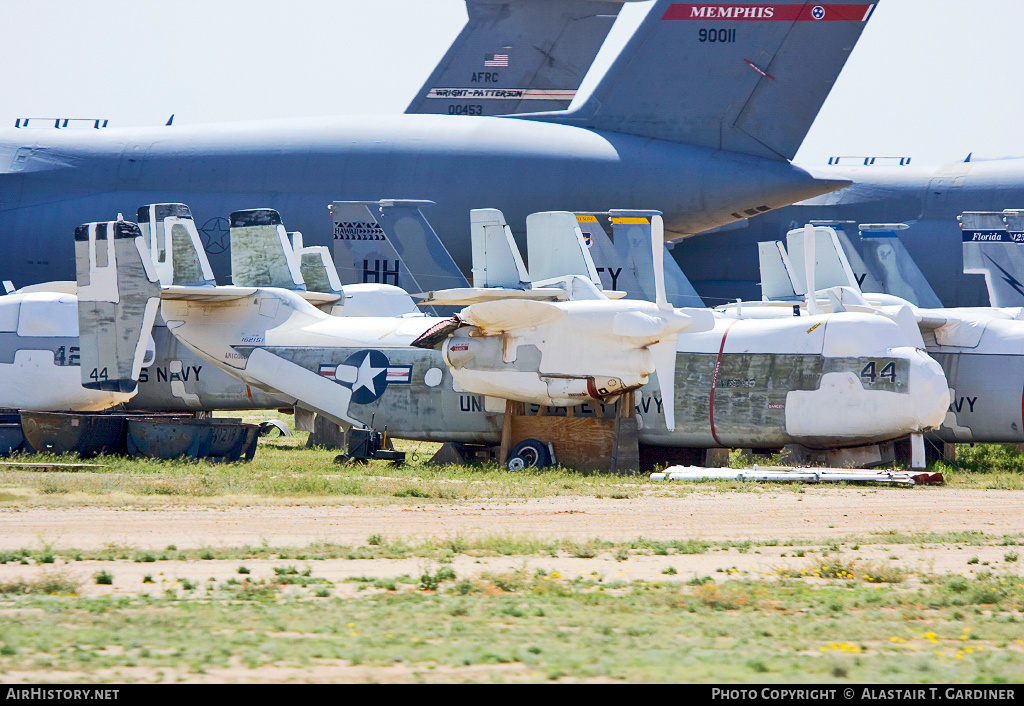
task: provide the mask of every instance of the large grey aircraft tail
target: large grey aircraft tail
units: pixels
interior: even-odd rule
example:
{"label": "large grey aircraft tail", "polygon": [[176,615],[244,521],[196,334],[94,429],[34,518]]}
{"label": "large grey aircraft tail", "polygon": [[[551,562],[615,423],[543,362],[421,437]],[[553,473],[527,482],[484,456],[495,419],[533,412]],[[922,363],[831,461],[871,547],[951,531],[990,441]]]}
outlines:
{"label": "large grey aircraft tail", "polygon": [[467,281],[419,209],[434,204],[430,201],[385,199],[380,201],[337,201],[330,204],[334,225],[334,261],[342,284],[374,283],[395,285],[409,292],[422,292],[469,286]]}
{"label": "large grey aircraft tail", "polygon": [[156,318],[160,301],[160,283],[138,224],[120,220],[80,225],[75,232],[80,348],[82,384],[84,388],[130,393],[136,390],[149,336]]}
{"label": "large grey aircraft tail", "polygon": [[879,289],[875,290],[862,286],[864,292],[879,291],[902,298],[918,306],[926,308],[942,308],[942,303],[899,238],[898,233],[907,228],[907,224],[861,224],[859,227],[865,267],[865,279],[877,282]]}
{"label": "large grey aircraft tail", "polygon": [[466,0],[468,21],[405,112],[459,115],[504,115],[518,113],[563,110],[568,107],[612,26],[623,3],[618,0]]}
{"label": "large grey aircraft tail", "polygon": [[848,3],[824,2],[818,4],[795,0],[743,3],[686,3],[658,0],[584,104],[566,113],[534,117],[541,119],[749,154],[772,159],[792,159],[810,127],[874,9],[876,2]]}
{"label": "large grey aircraft tail", "polygon": [[[653,258],[650,242],[651,218],[660,212],[633,210],[612,210],[606,214],[578,213],[577,218],[602,285],[605,289],[626,292],[626,298],[655,301],[656,291]],[[666,255],[664,261],[666,297],[674,307],[699,307],[705,305],[673,257]],[[611,225],[611,238],[600,220],[607,217]]]}
{"label": "large grey aircraft tail", "polygon": [[991,306],[1001,307],[1024,306],[1024,216],[1020,211],[1008,210],[1001,212],[964,212],[959,217],[962,233],[964,274],[984,274]]}

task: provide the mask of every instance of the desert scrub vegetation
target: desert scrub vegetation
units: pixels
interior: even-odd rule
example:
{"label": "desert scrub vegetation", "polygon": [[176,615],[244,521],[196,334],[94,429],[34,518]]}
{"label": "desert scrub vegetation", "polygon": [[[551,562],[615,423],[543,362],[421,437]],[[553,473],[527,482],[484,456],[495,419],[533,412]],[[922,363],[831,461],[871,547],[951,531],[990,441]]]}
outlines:
{"label": "desert scrub vegetation", "polygon": [[[1024,546],[1024,534],[988,534],[978,531],[910,533],[887,530],[869,534],[834,538],[823,543],[808,539],[793,539],[782,542],[776,539],[746,540],[653,539],[640,537],[615,541],[594,537],[586,539],[560,538],[546,539],[503,534],[472,536],[457,535],[414,540],[388,537],[381,533],[370,533],[363,543],[349,544],[321,541],[305,545],[246,544],[237,546],[166,547],[162,550],[144,549],[125,544],[109,543],[101,547],[88,549],[45,544],[40,548],[25,547],[0,551],[0,566],[6,563],[27,565],[92,561],[130,561],[137,563],[205,560],[261,560],[304,561],[334,559],[400,559],[414,557],[443,561],[461,555],[472,557],[505,556],[532,556],[602,558],[622,562],[636,556],[680,556],[719,553],[756,555],[769,548],[778,551],[781,557],[807,558],[809,564],[794,571],[812,575],[815,569],[833,574],[859,566],[862,574],[869,568],[877,582],[898,583],[895,566],[843,559],[844,552],[854,552],[880,545],[887,547],[902,546],[953,545],[972,548]],[[1003,564],[1018,565],[1018,550],[998,552]],[[975,557],[965,554],[965,565]],[[238,567],[238,573],[249,571],[244,567]]]}
{"label": "desert scrub vegetation", "polygon": [[[320,504],[370,500],[391,503],[428,503],[575,496],[629,500],[649,495],[676,496],[697,492],[805,492],[801,484],[775,483],[650,481],[645,474],[626,476],[552,468],[511,473],[492,463],[475,466],[432,466],[426,463],[438,444],[397,440],[395,445],[410,454],[410,463],[400,467],[381,462],[340,466],[333,463],[337,450],[305,447],[308,434],[300,432],[291,437],[261,438],[255,458],[250,463],[218,464],[206,462],[161,461],[114,456],[89,459],[100,466],[70,471],[41,472],[0,466],[0,506],[91,504],[118,505],[128,502],[245,504],[268,499],[279,502]],[[1012,446],[959,444],[956,464],[935,463],[933,469],[942,472],[951,486],[969,488],[1024,489],[1024,457]],[[20,455],[9,460],[60,464],[79,462],[76,456]],[[751,460],[734,451],[730,461],[734,465],[749,465]],[[781,462],[782,456],[754,459],[763,463]],[[907,492],[907,488],[876,488],[882,492]]]}
{"label": "desert scrub vegetation", "polygon": [[177,678],[240,678],[238,670],[273,666],[306,669],[336,664],[361,667],[369,680],[409,679],[444,680],[445,670],[477,666],[472,679],[512,681],[589,680],[723,682],[794,681],[872,683],[1016,681],[1024,666],[1020,626],[1024,616],[1024,589],[1018,576],[921,575],[894,588],[836,577],[819,583],[805,578],[611,582],[585,576],[566,577],[557,571],[524,569],[463,576],[445,566],[433,565],[416,574],[393,578],[360,577],[352,581],[367,589],[341,598],[333,585],[284,562],[274,576],[256,581],[245,575],[218,582],[185,579],[155,595],[92,598],[35,591],[7,595],[0,605],[5,630],[0,642],[0,669],[39,676],[61,672],[63,681],[150,680],[155,670],[167,670]]}

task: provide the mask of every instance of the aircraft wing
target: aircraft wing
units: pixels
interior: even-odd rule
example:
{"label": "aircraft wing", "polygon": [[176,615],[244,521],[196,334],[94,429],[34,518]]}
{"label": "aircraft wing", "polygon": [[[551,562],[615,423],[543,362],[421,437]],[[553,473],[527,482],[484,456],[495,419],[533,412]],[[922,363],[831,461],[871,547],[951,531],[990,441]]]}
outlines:
{"label": "aircraft wing", "polygon": [[[219,286],[215,288],[179,286],[166,286],[161,288],[160,298],[167,300],[184,300],[213,302],[218,301],[228,301],[240,299],[253,295],[258,289],[254,287]],[[308,291],[296,293],[314,306],[333,303],[341,300],[341,295]]]}

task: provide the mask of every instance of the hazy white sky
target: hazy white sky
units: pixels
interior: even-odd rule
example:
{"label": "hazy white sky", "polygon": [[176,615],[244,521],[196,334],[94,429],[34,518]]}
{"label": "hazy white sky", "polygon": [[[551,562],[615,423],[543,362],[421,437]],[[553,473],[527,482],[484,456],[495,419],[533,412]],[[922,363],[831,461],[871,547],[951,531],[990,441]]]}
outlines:
{"label": "hazy white sky", "polygon": [[[162,125],[173,112],[176,124],[277,117],[402,112],[466,21],[464,0],[0,0],[3,79],[0,83],[0,126],[13,126],[16,117],[106,117],[112,126]],[[962,160],[970,151],[982,156],[1024,155],[1024,133],[1019,116],[1024,113],[1018,55],[1024,0],[882,0],[795,161],[815,165],[834,155],[911,156],[924,163]],[[605,47],[617,50],[650,1],[625,8]],[[594,66],[605,66],[611,52],[603,51]],[[580,91],[592,84],[593,71]]]}

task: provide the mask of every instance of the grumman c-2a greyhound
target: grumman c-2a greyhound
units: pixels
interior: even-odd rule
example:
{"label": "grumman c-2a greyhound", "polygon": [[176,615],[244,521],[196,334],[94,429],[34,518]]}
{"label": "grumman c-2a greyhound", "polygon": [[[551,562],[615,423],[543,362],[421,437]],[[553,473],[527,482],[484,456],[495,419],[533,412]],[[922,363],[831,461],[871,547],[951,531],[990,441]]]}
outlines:
{"label": "grumman c-2a greyhound", "polygon": [[[817,321],[778,322],[715,319],[707,310],[676,310],[665,301],[663,283],[656,303],[607,299],[587,277],[569,277],[562,286],[573,301],[534,301],[535,289],[517,286],[523,297],[471,305],[452,318],[425,317],[415,312],[385,318],[332,316],[311,305],[295,279],[293,266],[263,268],[281,273],[278,287],[160,287],[156,276],[141,266],[123,267],[147,257],[140,233],[131,223],[117,222],[84,225],[77,231],[81,288],[116,292],[126,320],[136,320],[158,301],[171,333],[211,363],[253,385],[278,391],[341,423],[386,425],[392,436],[494,445],[500,439],[501,413],[489,400],[512,399],[548,406],[575,404],[581,414],[600,414],[604,404],[625,390],[638,388],[642,444],[666,447],[780,446],[795,443],[826,448],[853,447],[904,437],[940,423],[949,399],[945,380],[935,363],[908,344],[900,328],[890,321],[856,314],[828,315]],[[85,386],[121,389],[133,385],[134,363],[107,341],[87,321],[96,302],[81,298],[83,380]],[[279,218],[262,210],[233,214],[232,220],[263,233],[285,261],[289,250]],[[866,385],[855,376],[868,359],[891,365],[899,371],[892,385]],[[116,253],[103,268],[90,263],[91,250]],[[651,232],[660,237],[658,215],[649,213]],[[574,237],[585,254],[578,227]]]}
{"label": "grumman c-2a greyhound", "polygon": [[[738,304],[747,316],[793,317],[794,313],[806,316],[811,311],[872,311],[920,329],[920,345],[942,366],[950,388],[950,404],[941,427],[929,434],[930,438],[947,443],[1024,443],[1024,307],[940,307],[927,304],[937,299],[896,235],[902,232],[902,224],[861,225],[868,262],[883,260],[887,264],[877,269],[857,260],[857,254],[843,228],[819,225],[789,232],[787,249],[781,242],[761,243],[762,280],[766,301]],[[963,214],[965,263],[1019,247],[1011,241],[999,239],[995,229],[977,230],[974,214]],[[892,372],[874,365],[861,370],[861,377],[882,377]],[[988,232],[988,240],[973,240],[978,233]],[[993,282],[993,297],[1002,290]],[[735,305],[723,309],[735,312]]]}

